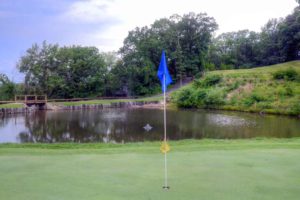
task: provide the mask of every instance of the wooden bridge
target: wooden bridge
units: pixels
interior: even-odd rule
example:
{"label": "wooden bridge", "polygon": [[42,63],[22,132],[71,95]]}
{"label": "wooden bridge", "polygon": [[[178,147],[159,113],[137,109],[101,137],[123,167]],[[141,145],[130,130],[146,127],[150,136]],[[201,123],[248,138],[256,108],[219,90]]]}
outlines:
{"label": "wooden bridge", "polygon": [[15,98],[15,103],[23,103],[29,106],[34,105],[43,105],[47,103],[47,96],[45,95],[16,95]]}

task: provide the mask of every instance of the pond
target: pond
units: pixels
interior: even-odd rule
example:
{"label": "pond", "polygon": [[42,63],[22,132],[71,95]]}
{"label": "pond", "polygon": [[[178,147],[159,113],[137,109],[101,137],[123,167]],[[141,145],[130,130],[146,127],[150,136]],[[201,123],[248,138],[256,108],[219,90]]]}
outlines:
{"label": "pond", "polygon": [[[0,143],[35,143],[72,142],[103,142],[122,143],[142,141],[158,141],[163,139],[163,110],[157,109],[105,109],[103,110],[88,110],[66,111],[43,111],[26,114],[13,115],[0,118]],[[192,139],[212,138],[219,139],[235,139],[259,137],[272,137],[281,138],[300,137],[300,119],[283,116],[251,114],[249,113],[216,111],[208,110],[167,110],[167,131],[169,140]],[[148,130],[144,128],[149,123]]]}

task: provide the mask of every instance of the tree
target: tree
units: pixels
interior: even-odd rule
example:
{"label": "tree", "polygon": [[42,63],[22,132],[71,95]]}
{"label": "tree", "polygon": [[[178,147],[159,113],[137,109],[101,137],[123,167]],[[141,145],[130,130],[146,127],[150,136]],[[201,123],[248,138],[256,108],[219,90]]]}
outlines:
{"label": "tree", "polygon": [[259,39],[259,34],[252,31],[246,30],[242,30],[242,31],[223,33],[213,40],[213,44],[211,45],[211,49],[209,57],[214,64],[218,69],[241,68],[246,68],[258,65],[257,64],[258,49]]}
{"label": "tree", "polygon": [[285,61],[290,61],[299,58],[300,46],[300,7],[296,7],[291,15],[289,15],[279,24],[278,29],[279,44],[282,52],[282,54],[285,58]]}
{"label": "tree", "polygon": [[50,97],[57,98],[83,97],[99,95],[100,96],[104,94],[105,88],[104,82],[107,71],[106,65],[103,57],[95,47],[83,47],[79,46],[61,47],[43,42],[42,46],[34,44],[20,60],[17,66],[21,72],[25,73],[25,89],[27,94],[29,93],[46,94]]}
{"label": "tree", "polygon": [[7,100],[12,100],[14,98],[16,87],[14,83],[10,81],[6,75],[0,73],[0,100],[4,101]]}
{"label": "tree", "polygon": [[56,94],[61,94],[58,96],[64,96],[65,98],[76,97],[99,96],[103,96],[105,89],[104,80],[107,73],[107,68],[103,56],[101,55],[96,47],[90,47],[73,46],[67,47],[60,48],[58,55],[58,59],[60,63],[56,71],[55,76],[52,77],[52,83],[54,83],[52,89],[52,93],[54,89]]}
{"label": "tree", "polygon": [[189,77],[190,76],[204,70],[204,62],[208,51],[209,45],[211,41],[212,33],[217,30],[218,26],[214,18],[208,16],[204,13],[197,14],[193,13],[188,14],[183,16],[181,21],[178,22],[180,36],[180,44],[182,48],[183,56],[184,59],[183,62],[186,67],[185,71]]}
{"label": "tree", "polygon": [[49,94],[48,83],[49,77],[53,71],[55,71],[58,66],[59,62],[57,59],[58,45],[47,44],[45,40],[40,47],[38,44],[33,44],[32,47],[27,50],[25,55],[21,57],[20,61],[18,62],[17,67],[21,73],[25,73],[25,92],[28,94],[34,93],[41,94]]}
{"label": "tree", "polygon": [[[123,61],[120,67],[127,70],[120,70],[121,71],[127,71],[127,76],[123,72],[122,76],[126,76],[126,83],[130,91],[132,91],[134,95],[149,94],[159,90],[159,83],[155,74],[160,61],[161,51],[165,49],[168,59],[168,65],[174,81],[175,82],[185,76],[192,76],[204,69],[204,65],[207,58],[207,53],[213,32],[217,29],[217,25],[214,19],[203,13],[198,14],[190,13],[184,16],[174,15],[169,18],[164,18],[157,20],[149,27],[136,28],[129,32],[128,36],[125,38],[123,47],[119,51]],[[145,89],[150,87],[150,89]]]}

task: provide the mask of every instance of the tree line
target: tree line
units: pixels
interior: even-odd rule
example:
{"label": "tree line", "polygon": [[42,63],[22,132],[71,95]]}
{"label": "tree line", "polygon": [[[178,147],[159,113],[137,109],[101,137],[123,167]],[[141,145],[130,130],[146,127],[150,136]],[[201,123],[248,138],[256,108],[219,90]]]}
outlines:
{"label": "tree line", "polygon": [[162,49],[166,50],[168,66],[174,82],[180,81],[188,77],[200,77],[204,71],[209,70],[246,68],[275,64],[297,59],[300,57],[300,8],[296,7],[291,14],[281,19],[270,19],[263,27],[260,32],[246,30],[224,33],[215,37],[215,32],[219,27],[214,18],[209,16],[205,13],[191,13],[181,16],[176,14],[170,17],[157,20],[150,26],[138,27],[128,33],[120,50],[116,53],[107,53],[101,52],[95,47],[69,46],[61,47],[57,44],[49,44],[45,41],[42,45],[35,44],[21,57],[17,65],[18,70],[25,74],[25,83],[17,86],[10,86],[11,82],[5,78],[0,78],[0,95],[2,100],[11,98],[13,93],[40,94],[46,94],[50,98],[95,97],[99,96],[148,95],[158,93],[160,89],[156,73]]}

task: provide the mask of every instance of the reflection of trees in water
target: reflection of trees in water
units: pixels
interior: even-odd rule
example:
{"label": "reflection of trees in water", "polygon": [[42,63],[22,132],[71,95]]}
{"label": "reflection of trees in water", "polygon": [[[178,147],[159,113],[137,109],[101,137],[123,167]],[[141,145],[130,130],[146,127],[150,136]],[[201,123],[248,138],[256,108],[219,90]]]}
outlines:
{"label": "reflection of trees in water", "polygon": [[21,119],[23,115],[21,114],[17,114],[1,115],[0,113],[0,128],[3,127],[5,127],[10,121],[14,121],[14,123],[18,123],[17,122],[20,117]]}
{"label": "reflection of trees in water", "polygon": [[[82,111],[50,112],[40,112],[32,113],[25,117],[24,121],[28,131],[24,131],[19,134],[20,142],[45,142],[49,143],[58,142],[115,142],[120,143],[125,142],[148,141],[158,141],[163,139],[163,110],[106,110],[100,111],[84,110]],[[168,111],[168,139],[175,140],[189,138],[245,138],[265,136],[278,137],[291,137],[300,136],[300,133],[294,130],[299,130],[299,121],[287,118],[282,118],[270,116],[262,117],[258,115],[248,114],[227,114],[210,112],[178,111]],[[142,128],[148,123],[154,128],[151,131],[147,132]],[[9,120],[4,118],[3,120]]]}
{"label": "reflection of trees in water", "polygon": [[5,115],[0,115],[0,127],[3,127],[8,123],[9,119],[10,118],[3,116]]}
{"label": "reflection of trees in water", "polygon": [[[127,114],[125,116],[123,111],[107,111],[108,113],[105,112],[81,111],[67,112],[36,112],[25,118],[25,125],[29,131],[24,131],[19,134],[20,142],[38,142],[42,143],[65,142],[116,142],[118,143],[125,142],[144,141],[146,135],[141,132],[143,131],[142,127],[137,126],[136,118],[134,116],[130,116],[128,121]],[[158,140],[160,139],[154,136],[151,140]]]}
{"label": "reflection of trees in water", "polygon": [[49,113],[45,112],[37,112],[28,117],[25,120],[25,125],[28,129],[28,132],[21,132],[19,135],[21,142],[39,142],[43,143],[64,142],[71,142],[69,141],[78,142],[83,142],[102,141],[101,135],[97,133],[91,124],[92,122],[85,118],[84,116],[78,121],[67,118],[63,118],[67,116],[62,113],[63,117],[59,117],[58,113],[53,117],[49,116]]}
{"label": "reflection of trees in water", "polygon": [[[84,111],[51,112],[39,112],[33,113],[25,118],[25,125],[29,131],[24,131],[18,134],[20,142],[39,142],[43,143],[64,142],[115,142],[119,143],[126,142],[146,141],[162,140],[163,136],[163,122],[158,122],[161,117],[161,113],[156,111],[156,112],[147,111],[144,113],[140,111],[132,111],[128,112],[123,110],[113,110],[100,112],[94,111]],[[155,124],[154,131],[147,132],[142,128],[146,123]]]}

